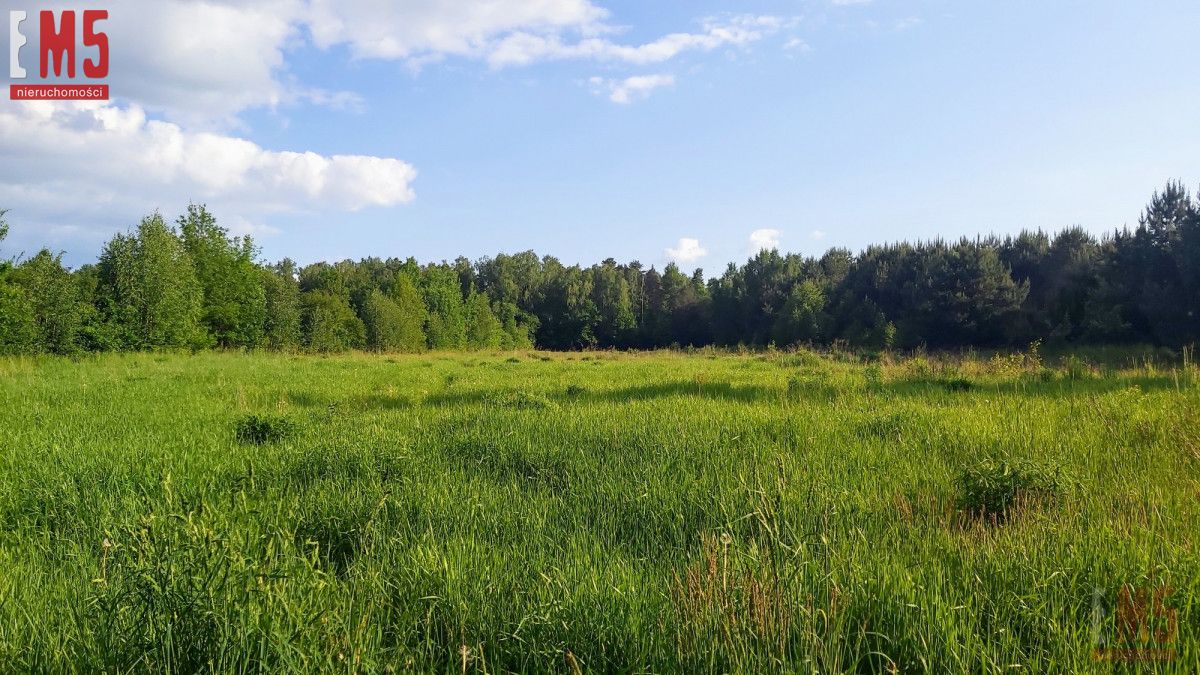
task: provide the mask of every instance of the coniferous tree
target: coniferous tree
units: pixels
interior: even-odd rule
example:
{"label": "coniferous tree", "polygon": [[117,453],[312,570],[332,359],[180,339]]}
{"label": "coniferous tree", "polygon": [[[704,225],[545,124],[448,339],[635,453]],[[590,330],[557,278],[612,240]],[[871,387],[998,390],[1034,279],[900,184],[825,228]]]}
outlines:
{"label": "coniferous tree", "polygon": [[1197,208],[1184,185],[1178,182],[1171,182],[1160,192],[1155,192],[1140,219],[1134,242],[1140,254],[1141,289],[1138,307],[1158,342],[1178,345],[1195,336],[1199,318],[1195,313],[1197,303],[1195,291],[1196,249],[1195,221]]}
{"label": "coniferous tree", "polygon": [[413,260],[371,258],[310,265],[298,270],[289,260],[269,268],[256,263],[253,243],[229,237],[203,207],[190,207],[175,232],[156,215],[145,219],[135,232],[112,237],[98,262],[70,273],[47,251],[18,266],[0,262],[0,348],[4,352],[134,349],[206,345],[291,347],[301,345],[328,352],[357,347],[405,351],[434,348],[636,348],[711,344],[761,346],[771,343],[845,343],[863,348],[1026,345],[1031,342],[1148,342],[1178,347],[1200,338],[1200,205],[1181,184],[1172,183],[1152,197],[1137,226],[1098,238],[1079,228],[946,243],[940,240],[870,246],[858,254],[835,248],[816,258],[765,250],[707,282],[699,269],[687,277],[674,263],[660,271],[609,259],[585,269],[530,252],[421,267]]}

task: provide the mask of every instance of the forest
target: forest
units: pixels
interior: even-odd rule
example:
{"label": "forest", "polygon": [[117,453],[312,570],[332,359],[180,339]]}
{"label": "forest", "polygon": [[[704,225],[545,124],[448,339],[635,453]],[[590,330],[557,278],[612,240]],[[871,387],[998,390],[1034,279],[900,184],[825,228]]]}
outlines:
{"label": "forest", "polygon": [[[1200,203],[1181,182],[1171,182],[1154,194],[1137,221],[1099,238],[1076,226],[1053,233],[1026,231],[1014,236],[874,245],[858,253],[835,247],[817,258],[766,250],[710,279],[699,269],[689,274],[672,263],[662,269],[608,259],[586,268],[528,252],[421,265],[413,258],[374,258],[299,266],[290,260],[266,264],[251,237],[231,237],[204,205],[192,205],[171,225],[159,213],[147,217],[132,231],[113,236],[95,263],[69,270],[52,250],[0,262],[0,355],[211,348],[301,350],[324,353],[357,349],[388,352],[473,349],[642,349],[696,346],[842,345],[865,350],[1025,346],[1035,341],[1064,345],[1138,343],[1171,346],[1187,345],[1200,337]],[[0,242],[9,228],[0,215]]]}

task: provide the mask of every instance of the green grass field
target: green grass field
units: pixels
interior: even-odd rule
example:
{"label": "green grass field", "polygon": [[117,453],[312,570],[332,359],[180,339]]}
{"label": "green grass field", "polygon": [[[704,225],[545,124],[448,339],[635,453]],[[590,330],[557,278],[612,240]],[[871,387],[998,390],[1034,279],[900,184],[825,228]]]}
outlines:
{"label": "green grass field", "polygon": [[[1077,359],[1051,363],[1020,355],[987,359],[914,358],[870,364],[812,354],[503,354],[417,356],[141,355],[0,360],[0,670],[13,671],[678,672],[911,672],[1196,671],[1200,666],[1200,391],[1196,366],[1140,363],[1097,369]],[[1122,587],[1149,613],[1135,631],[1124,631],[1116,619]]]}

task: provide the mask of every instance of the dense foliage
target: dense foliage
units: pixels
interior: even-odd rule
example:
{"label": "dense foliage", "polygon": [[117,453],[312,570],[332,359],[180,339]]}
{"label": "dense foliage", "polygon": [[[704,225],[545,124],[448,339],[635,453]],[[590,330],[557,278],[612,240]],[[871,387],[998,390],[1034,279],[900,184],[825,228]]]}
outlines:
{"label": "dense foliage", "polygon": [[98,263],[70,272],[47,250],[16,264],[0,262],[0,354],[175,348],[302,348],[329,353],[355,348],[383,351],[541,347],[546,349],[645,348],[694,345],[843,344],[870,349],[1021,345],[1033,342],[1188,344],[1200,336],[1200,204],[1181,183],[1172,183],[1154,196],[1135,226],[1098,239],[1077,226],[1052,234],[1026,231],[1016,236],[878,245],[856,254],[835,248],[816,258],[768,250],[708,281],[700,269],[689,275],[671,263],[662,270],[608,260],[586,268],[528,252],[421,266],[413,258],[316,263],[299,269],[291,260],[265,266],[250,238],[230,237],[203,206],[191,206],[172,228],[157,214],[108,242]]}

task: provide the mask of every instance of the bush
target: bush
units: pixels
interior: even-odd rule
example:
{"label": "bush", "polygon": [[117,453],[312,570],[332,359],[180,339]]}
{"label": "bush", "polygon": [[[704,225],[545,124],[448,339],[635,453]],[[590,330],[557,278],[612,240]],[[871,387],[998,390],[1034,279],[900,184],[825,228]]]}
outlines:
{"label": "bush", "polygon": [[1066,485],[1060,467],[1041,467],[1028,462],[990,459],[964,471],[959,478],[959,508],[975,517],[988,519],[998,523],[1006,521],[1018,507],[1026,505],[1051,505],[1060,502]]}
{"label": "bush", "polygon": [[251,414],[238,421],[235,431],[236,438],[239,442],[257,445],[261,445],[280,441],[290,436],[295,431],[295,426],[288,418]]}

